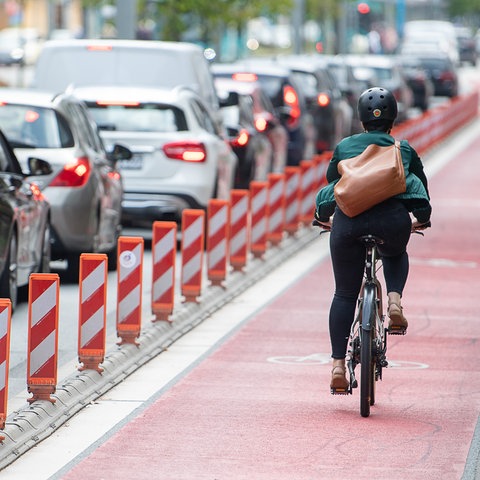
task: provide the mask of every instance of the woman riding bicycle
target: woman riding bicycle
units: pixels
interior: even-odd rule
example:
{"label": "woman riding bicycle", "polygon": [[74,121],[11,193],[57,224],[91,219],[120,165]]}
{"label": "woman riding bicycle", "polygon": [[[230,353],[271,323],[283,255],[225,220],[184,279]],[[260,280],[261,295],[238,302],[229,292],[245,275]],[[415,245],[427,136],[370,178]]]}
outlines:
{"label": "woman riding bicycle", "polygon": [[[346,377],[345,361],[348,339],[355,314],[356,304],[363,280],[365,253],[365,246],[358,240],[361,235],[371,234],[379,237],[385,242],[378,247],[382,261],[388,299],[389,333],[405,334],[408,324],[402,310],[401,299],[409,269],[409,261],[406,249],[412,230],[430,227],[431,208],[427,181],[421,160],[416,152],[405,139],[399,143],[406,177],[407,192],[391,198],[352,218],[344,214],[335,203],[333,186],[340,177],[337,168],[339,161],[359,155],[371,144],[386,146],[394,144],[395,140],[390,133],[397,115],[397,103],[392,93],[380,86],[363,91],[358,101],[358,113],[365,132],[345,138],[336,146],[326,174],[328,184],[317,193],[314,223],[331,231],[330,249],[335,282],[335,291],[329,314],[329,325],[333,364],[331,383],[331,390],[348,388],[349,383]],[[415,218],[412,224],[411,212]]]}

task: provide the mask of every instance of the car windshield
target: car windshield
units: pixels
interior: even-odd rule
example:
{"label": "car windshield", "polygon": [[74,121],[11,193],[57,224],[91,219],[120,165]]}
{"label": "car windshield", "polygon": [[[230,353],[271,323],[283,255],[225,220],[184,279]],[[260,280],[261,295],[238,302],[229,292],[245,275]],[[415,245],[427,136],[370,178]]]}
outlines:
{"label": "car windshield", "polygon": [[0,126],[8,139],[14,147],[43,148],[65,148],[74,146],[73,134],[67,124],[53,109],[34,106],[4,103],[0,103]]}
{"label": "car windshield", "polygon": [[103,130],[118,131],[149,132],[167,132],[184,131],[188,130],[186,119],[182,110],[173,106],[165,105],[141,104],[130,105],[108,104],[108,102],[96,103],[88,102],[88,106],[99,128]]}

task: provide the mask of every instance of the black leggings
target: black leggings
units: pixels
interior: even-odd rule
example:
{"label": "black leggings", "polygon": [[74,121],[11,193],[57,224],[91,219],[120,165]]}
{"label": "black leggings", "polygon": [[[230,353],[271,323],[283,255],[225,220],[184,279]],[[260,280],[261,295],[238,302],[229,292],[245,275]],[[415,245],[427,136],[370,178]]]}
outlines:
{"label": "black leggings", "polygon": [[330,238],[330,247],[335,283],[335,291],[329,314],[329,325],[332,350],[332,357],[336,359],[345,358],[349,334],[354,319],[356,304],[363,278],[365,255],[365,247],[357,238],[369,233],[382,238],[384,242],[379,249],[382,261],[387,293],[396,292],[401,295],[408,277],[409,263],[406,248],[410,237],[411,227],[411,218],[405,206],[399,200],[391,199],[353,218],[349,218],[336,208]]}

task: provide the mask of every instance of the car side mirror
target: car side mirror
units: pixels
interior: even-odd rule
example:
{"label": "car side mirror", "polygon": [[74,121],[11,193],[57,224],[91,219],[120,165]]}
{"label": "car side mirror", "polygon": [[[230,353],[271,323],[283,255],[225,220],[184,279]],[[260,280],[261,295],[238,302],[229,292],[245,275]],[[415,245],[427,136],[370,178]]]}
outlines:
{"label": "car side mirror", "polygon": [[239,103],[239,96],[237,92],[230,91],[226,97],[219,97],[219,102],[220,108],[225,107],[238,105]]}
{"label": "car side mirror", "polygon": [[128,160],[132,158],[132,152],[129,148],[124,145],[120,144],[114,144],[111,150],[112,151],[107,152],[108,156],[108,157],[111,161],[116,162],[120,160]]}

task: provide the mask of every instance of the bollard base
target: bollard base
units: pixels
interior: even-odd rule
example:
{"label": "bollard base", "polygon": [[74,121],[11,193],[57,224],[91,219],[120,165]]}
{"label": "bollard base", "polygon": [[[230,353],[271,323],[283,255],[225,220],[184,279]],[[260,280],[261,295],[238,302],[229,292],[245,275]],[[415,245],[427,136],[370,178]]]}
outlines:
{"label": "bollard base", "polygon": [[101,374],[102,374],[104,370],[99,364],[103,362],[104,361],[104,357],[88,356],[79,356],[79,362],[83,363],[78,368],[79,371],[90,370],[94,370]]}
{"label": "bollard base", "polygon": [[117,332],[117,335],[121,340],[116,344],[120,346],[124,344],[132,344],[138,347],[139,347],[140,344],[138,343],[136,339],[138,338],[139,334],[138,332],[134,332],[134,331],[130,332],[126,331],[128,332]]}
{"label": "bollard base", "polygon": [[51,402],[52,404],[57,401],[49,395],[55,393],[56,387],[53,385],[28,385],[28,393],[32,393],[32,397],[27,399],[27,403],[32,403],[38,400],[45,400]]}
{"label": "bollard base", "polygon": [[152,312],[155,316],[152,320],[152,322],[165,321],[172,323],[172,318],[171,320],[170,316],[172,313],[172,311],[160,311],[156,310]]}

